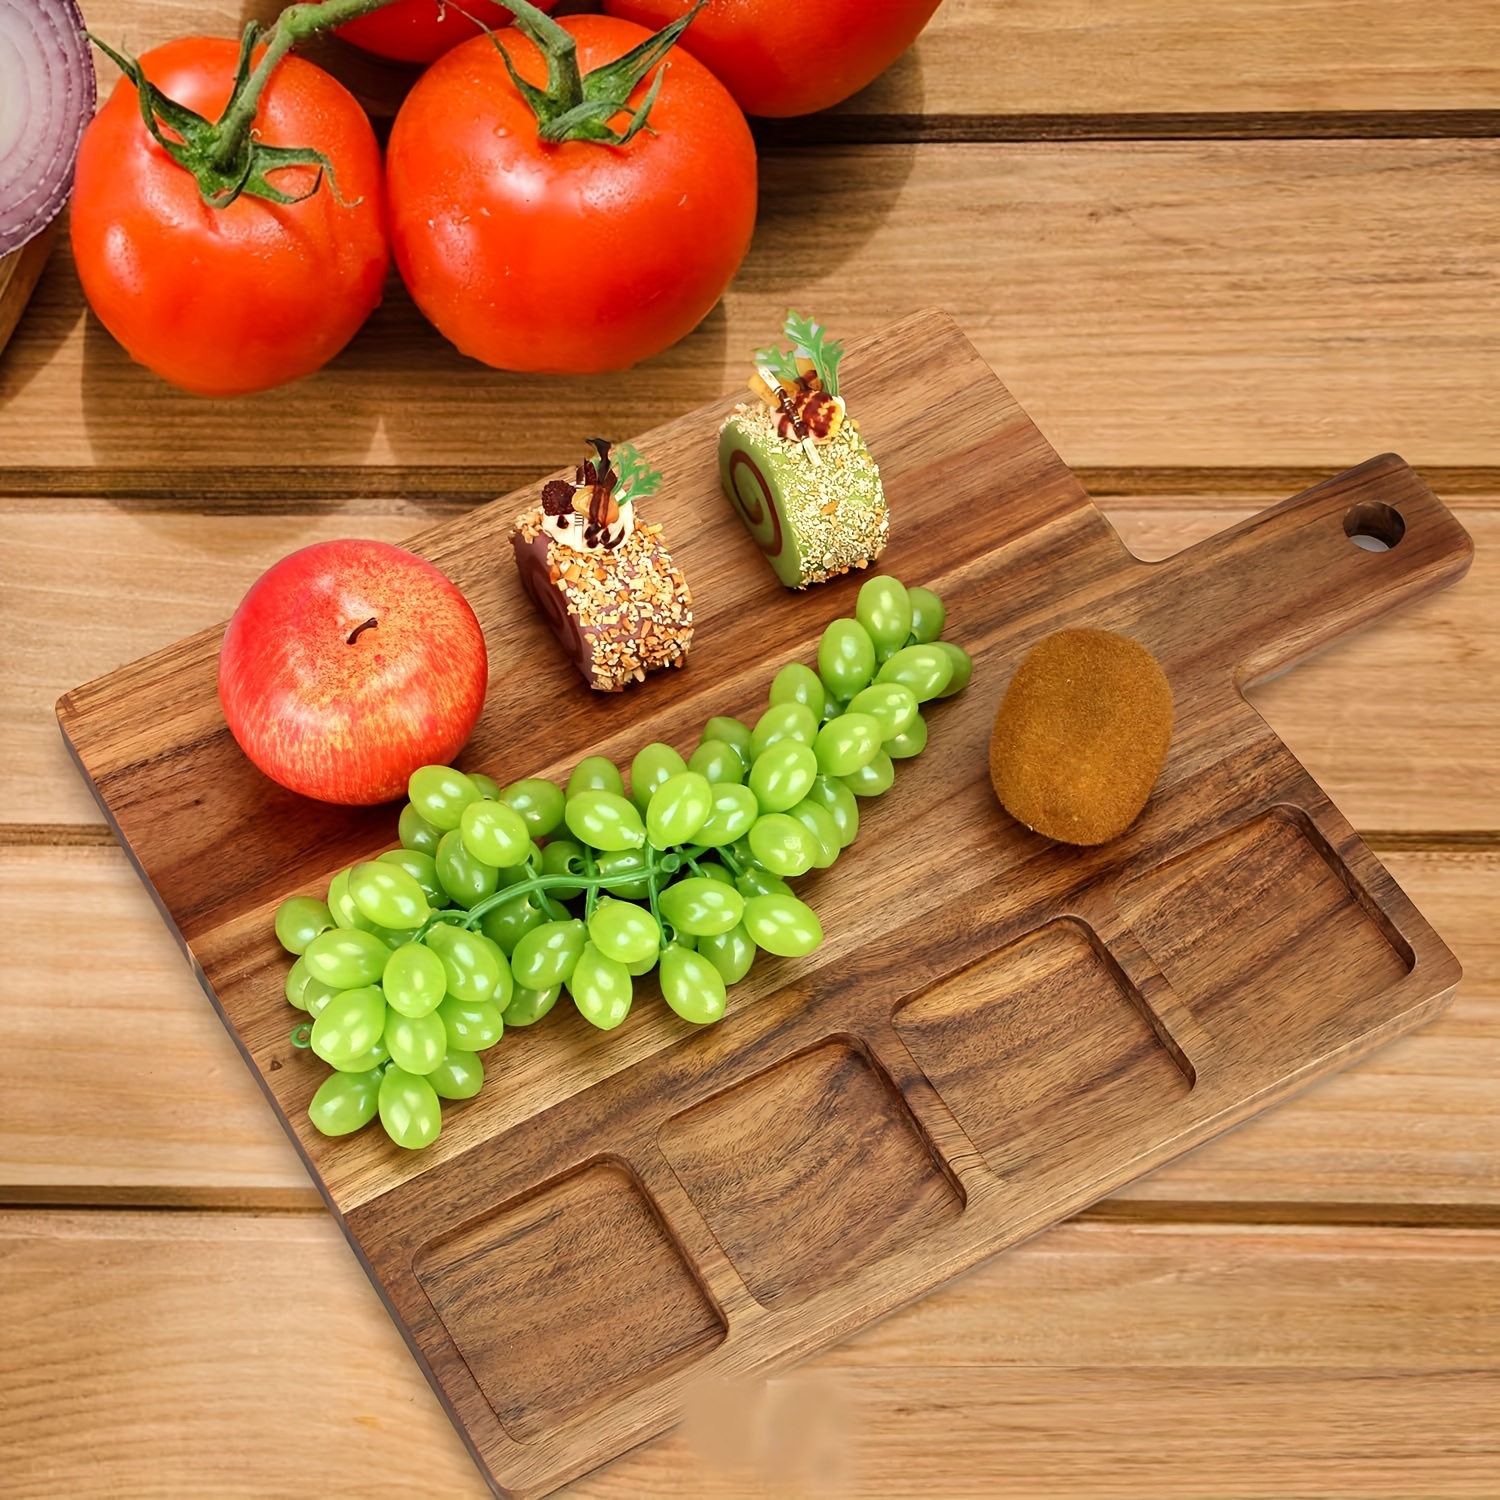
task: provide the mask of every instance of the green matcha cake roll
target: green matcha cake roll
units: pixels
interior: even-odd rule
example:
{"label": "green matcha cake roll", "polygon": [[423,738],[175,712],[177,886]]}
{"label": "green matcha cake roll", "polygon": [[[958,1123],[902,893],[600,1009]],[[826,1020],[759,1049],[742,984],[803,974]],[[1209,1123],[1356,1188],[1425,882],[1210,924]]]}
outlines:
{"label": "green matcha cake roll", "polygon": [[784,327],[792,348],[758,350],[749,386],[759,399],[736,408],[720,427],[719,460],[721,485],[783,584],[799,589],[867,565],[880,556],[888,538],[888,512],[877,466],[837,390],[842,343],[828,340],[822,327],[791,312]]}

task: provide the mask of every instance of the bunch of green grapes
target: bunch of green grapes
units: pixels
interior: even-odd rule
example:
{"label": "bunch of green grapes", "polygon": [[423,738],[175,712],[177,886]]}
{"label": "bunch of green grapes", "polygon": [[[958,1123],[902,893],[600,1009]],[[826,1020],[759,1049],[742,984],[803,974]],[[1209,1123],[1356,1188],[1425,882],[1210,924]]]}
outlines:
{"label": "bunch of green grapes", "polygon": [[646,745],[631,762],[629,784],[612,760],[589,756],[574,769],[565,788],[535,777],[500,787],[488,777],[433,765],[413,772],[398,828],[401,847],[337,873],[324,901],[301,895],[281,903],[275,918],[279,942],[296,957],[286,980],[286,998],[311,1018],[293,1036],[335,1069],[313,1096],[308,1117],[325,1135],[346,1135],[378,1116],[391,1140],[412,1150],[431,1144],[441,1129],[441,1099],[469,1099],[483,1086],[481,1052],[550,1012],[565,988],[580,1015],[601,1030],[620,1026],[632,1006],[633,980],[655,969],[666,1005],[687,1022],[709,1025],[725,1015],[728,989],[747,975],[759,950],[790,958],[812,953],[823,940],[819,919],[786,882],[833,863],[859,832],[858,799],[878,796],[893,784],[895,760],[919,755],[928,737],[919,705],[963,690],[973,669],[965,651],[939,639],[945,610],[935,594],[877,575],[860,588],[856,618],[832,621],[820,640],[816,670],[795,662],[776,673],[768,707],[751,728],[735,718],[711,718],[689,758],[663,742]]}

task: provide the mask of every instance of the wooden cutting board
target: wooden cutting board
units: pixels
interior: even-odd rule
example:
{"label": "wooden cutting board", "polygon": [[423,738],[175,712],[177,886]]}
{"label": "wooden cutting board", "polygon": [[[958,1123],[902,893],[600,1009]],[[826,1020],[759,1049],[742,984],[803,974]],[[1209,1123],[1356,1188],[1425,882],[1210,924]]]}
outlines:
{"label": "wooden cutting board", "polygon": [[[951,637],[976,657],[968,692],[930,707],[930,743],[883,798],[862,803],[860,839],[832,868],[799,882],[828,935],[815,956],[757,962],[720,1025],[700,1031],[673,1017],[647,981],[619,1031],[598,1033],[566,1006],[489,1052],[482,1096],[444,1110],[442,1138],[425,1153],[403,1153],[375,1127],[336,1141],[317,1135],[304,1112],[325,1067],[292,1046],[273,908],[395,841],[395,811],[326,808],[282,792],[246,763],[223,723],[215,688],[218,627],[65,695],[58,716],[79,765],[442,1400],[498,1493],[538,1496],[675,1422],[697,1386],[760,1375],[839,1338],[1437,1013],[1460,978],[1457,962],[1314,782],[1240,694],[1242,688],[1465,572],[1473,547],[1460,526],[1399,458],[1379,457],[1163,563],[1133,559],[1067,468],[948,318],[926,312],[850,349],[842,384],[883,471],[893,522],[882,569],[943,595]],[[486,630],[492,673],[485,715],[460,763],[504,781],[565,773],[586,752],[628,759],[655,738],[689,750],[711,714],[757,715],[778,666],[812,659],[824,624],[854,609],[858,575],[796,594],[780,586],[717,485],[715,435],[731,397],[636,440],[669,481],[650,506],[693,587],[698,625],[689,665],[616,696],[586,690],[524,598],[505,538],[513,516],[538,501],[540,482],[412,540],[465,590]],[[1004,815],[988,787],[986,750],[996,708],[1018,659],[1043,634],[1069,625],[1116,629],[1148,645],[1165,666],[1179,715],[1168,761],[1144,817],[1117,843],[1088,850],[1050,844]]]}

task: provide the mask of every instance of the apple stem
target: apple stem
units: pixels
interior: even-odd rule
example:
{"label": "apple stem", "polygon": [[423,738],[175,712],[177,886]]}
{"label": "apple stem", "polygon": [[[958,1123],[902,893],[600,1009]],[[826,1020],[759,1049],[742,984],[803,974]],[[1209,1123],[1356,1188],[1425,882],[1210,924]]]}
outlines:
{"label": "apple stem", "polygon": [[347,644],[354,645],[363,632],[378,625],[378,618],[372,617],[354,629],[347,639]]}

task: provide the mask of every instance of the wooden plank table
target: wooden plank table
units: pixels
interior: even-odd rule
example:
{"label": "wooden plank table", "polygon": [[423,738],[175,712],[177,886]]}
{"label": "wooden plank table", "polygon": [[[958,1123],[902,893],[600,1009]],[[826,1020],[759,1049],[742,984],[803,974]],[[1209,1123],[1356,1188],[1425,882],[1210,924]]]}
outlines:
{"label": "wooden plank table", "polygon": [[[1500,199],[1500,18],[1490,1],[1229,0],[1187,9],[1168,0],[948,0],[916,49],[862,96],[826,117],[764,129],[762,216],[752,254],[721,306],[685,343],[629,375],[536,383],[469,365],[424,325],[398,287],[344,356],[303,385],[245,402],[208,404],[170,390],[130,363],[86,312],[62,241],[0,366],[0,888],[11,923],[0,997],[0,1485],[6,1496],[481,1495],[485,1488],[67,760],[50,709],[59,692],[225,616],[260,568],[319,536],[401,536],[565,462],[585,429],[629,434],[721,394],[793,302],[854,337],[922,305],[951,311],[1142,556],[1161,557],[1379,450],[1400,451],[1465,522],[1478,552],[1465,582],[1256,691],[1254,700],[1465,963],[1458,999],[1436,1023],[762,1388],[705,1397],[687,1425],[572,1486],[574,1497],[922,1496],[1494,1496],[1500,1488],[1500,412]],[[237,30],[239,0],[88,0],[92,28],[138,48],[189,30]],[[378,65],[344,63],[362,98],[388,110],[396,81]]]}

